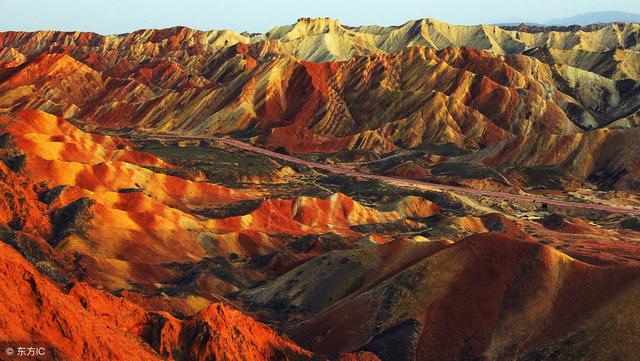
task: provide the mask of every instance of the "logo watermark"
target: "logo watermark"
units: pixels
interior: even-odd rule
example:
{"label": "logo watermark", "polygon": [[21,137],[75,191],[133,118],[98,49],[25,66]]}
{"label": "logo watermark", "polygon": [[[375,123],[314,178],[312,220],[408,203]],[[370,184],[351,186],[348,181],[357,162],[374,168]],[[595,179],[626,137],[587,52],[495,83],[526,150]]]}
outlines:
{"label": "logo watermark", "polygon": [[7,347],[5,351],[6,355],[10,356],[14,355],[18,357],[28,357],[45,356],[47,350],[43,347],[18,347],[15,349],[11,347]]}
{"label": "logo watermark", "polygon": [[43,360],[41,361],[56,359],[51,345],[45,343],[29,342],[4,342],[0,341],[0,360]]}

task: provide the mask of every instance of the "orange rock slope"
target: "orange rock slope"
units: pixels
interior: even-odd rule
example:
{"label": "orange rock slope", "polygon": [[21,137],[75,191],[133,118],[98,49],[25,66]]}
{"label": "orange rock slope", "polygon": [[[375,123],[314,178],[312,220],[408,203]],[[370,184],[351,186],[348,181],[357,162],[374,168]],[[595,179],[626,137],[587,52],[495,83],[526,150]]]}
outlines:
{"label": "orange rock slope", "polygon": [[[297,341],[313,350],[363,349],[375,352],[382,360],[409,359],[430,360],[483,358],[496,360],[509,359],[554,359],[553,355],[581,354],[586,359],[604,360],[615,355],[623,359],[632,359],[638,349],[627,341],[639,339],[635,329],[639,318],[631,310],[638,299],[640,268],[612,267],[596,267],[575,260],[551,248],[529,241],[521,241],[497,235],[475,235],[435,252],[428,253],[408,267],[370,288],[365,287],[347,295],[334,305],[290,325],[287,332]],[[260,291],[252,291],[259,295],[280,284],[273,284]],[[602,337],[602,330],[607,331],[606,342]],[[606,345],[601,348],[591,347],[597,344]]]}
{"label": "orange rock slope", "polygon": [[[2,210],[0,214],[0,269],[2,276],[0,323],[0,339],[16,345],[22,342],[40,344],[47,348],[48,355],[58,359],[81,360],[153,360],[160,359],[183,360],[298,360],[325,359],[301,348],[264,325],[224,304],[199,301],[197,297],[169,299],[168,305],[157,308],[160,303],[131,297],[151,309],[181,309],[189,314],[201,310],[187,319],[178,319],[166,312],[150,312],[127,300],[96,289],[85,283],[75,283],[65,291],[59,286],[75,278],[87,278],[100,287],[114,289],[126,279],[141,282],[159,277],[175,277],[175,271],[163,270],[152,262],[187,261],[196,262],[204,257],[205,252],[198,242],[186,243],[196,235],[189,233],[191,222],[205,228],[206,222],[186,212],[163,204],[180,201],[176,206],[186,207],[189,202],[221,202],[248,197],[252,191],[242,193],[212,184],[193,185],[188,181],[147,171],[143,166],[172,167],[149,154],[131,150],[132,144],[117,138],[90,135],[82,132],[64,120],[39,112],[25,111],[2,116],[3,134],[2,158],[11,168],[0,162],[0,182]],[[78,177],[68,177],[74,166],[109,165],[116,161],[133,173],[119,173],[117,168],[100,176],[101,185],[77,182]],[[143,187],[155,176],[151,193],[118,193],[114,182],[126,181],[131,174],[143,174],[135,180]],[[377,360],[373,354],[363,352],[331,356],[336,360]],[[175,197],[176,187],[165,186],[172,181],[182,184],[180,197]],[[134,234],[128,224],[136,225],[139,233]]]}
{"label": "orange rock slope", "polygon": [[52,214],[72,230],[56,230],[51,243],[64,255],[81,254],[92,259],[91,276],[101,280],[111,289],[132,288],[131,283],[152,288],[176,276],[176,272],[161,265],[170,262],[197,262],[208,256],[227,255],[232,252],[250,255],[264,254],[283,246],[269,234],[284,234],[299,235],[332,232],[354,237],[358,235],[350,227],[363,224],[395,221],[414,216],[426,217],[438,213],[438,207],[423,199],[407,200],[392,210],[384,212],[362,206],[343,194],[336,194],[327,199],[304,197],[296,199],[270,199],[262,202],[258,208],[245,215],[220,219],[204,219],[194,213],[200,208],[260,198],[260,192],[249,189],[236,190],[205,182],[196,182],[152,171],[153,167],[171,169],[170,165],[149,154],[132,150],[131,145],[121,139],[84,133],[62,119],[37,111],[24,111],[2,117],[9,143],[25,156],[18,156],[21,173],[35,182],[42,182],[55,191],[50,203]]}
{"label": "orange rock slope", "polygon": [[[66,121],[37,110],[2,115],[3,135],[2,158],[12,169],[1,163],[4,211],[0,220],[10,231],[3,240],[19,249],[47,275],[61,282],[71,278],[85,279],[108,290],[127,289],[154,289],[183,276],[179,268],[167,267],[172,263],[206,262],[206,256],[235,253],[260,256],[285,245],[268,240],[272,234],[305,235],[332,231],[352,238],[360,235],[349,227],[368,223],[397,221],[409,217],[427,217],[440,212],[437,206],[419,197],[408,197],[385,212],[363,206],[341,193],[326,199],[303,197],[294,200],[270,199],[246,215],[221,219],[204,219],[194,213],[192,207],[241,201],[259,197],[261,193],[249,189],[236,190],[213,184],[191,181],[155,172],[151,169],[172,169],[171,165],[149,154],[133,150],[133,144],[121,139],[84,133]],[[2,262],[9,287],[3,297],[8,309],[3,311],[3,322],[23,325],[5,332],[4,338],[14,341],[37,340],[48,343],[61,357],[73,359],[125,359],[123,351],[132,352],[140,359],[167,358],[181,360],[216,358],[233,360],[310,359],[312,354],[281,338],[268,328],[221,304],[207,306],[230,286],[195,282],[201,291],[188,297],[174,297],[158,309],[176,310],[190,314],[202,310],[187,321],[181,321],[166,313],[149,313],[137,305],[96,290],[87,284],[72,287],[68,296],[5,245]],[[133,293],[131,298],[153,310],[163,303],[141,299]],[[370,353],[334,356],[340,359],[376,359]],[[49,319],[39,314],[55,317],[41,326],[33,326],[37,319]],[[213,243],[206,246],[198,238],[207,233]],[[81,340],[91,343],[91,349],[83,349]],[[209,340],[211,329],[216,330],[216,337]],[[95,326],[79,330],[85,322]],[[118,349],[117,344],[133,346]],[[137,192],[122,192],[133,187]]]}
{"label": "orange rock slope", "polygon": [[[0,335],[3,340],[16,345],[26,342],[47,348],[47,355],[54,359],[77,360],[210,360],[301,360],[322,359],[279,336],[266,326],[223,304],[213,304],[187,321],[179,320],[166,313],[151,313],[125,300],[94,289],[85,284],[74,284],[66,294],[30,265],[21,255],[4,243],[0,243],[0,268],[3,286],[0,292],[0,322],[3,326]],[[378,360],[372,354],[363,353],[335,356],[349,360]]]}

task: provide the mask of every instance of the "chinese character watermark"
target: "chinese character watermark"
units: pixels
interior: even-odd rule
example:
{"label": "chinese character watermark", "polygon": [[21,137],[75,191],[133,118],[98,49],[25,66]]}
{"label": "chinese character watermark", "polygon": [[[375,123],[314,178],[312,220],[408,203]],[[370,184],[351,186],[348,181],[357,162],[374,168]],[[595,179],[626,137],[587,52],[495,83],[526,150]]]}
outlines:
{"label": "chinese character watermark", "polygon": [[30,358],[37,358],[39,359],[47,355],[47,348],[40,346],[32,345],[28,346],[24,345],[10,345],[5,347],[5,354],[13,359],[18,359],[23,358],[26,360]]}

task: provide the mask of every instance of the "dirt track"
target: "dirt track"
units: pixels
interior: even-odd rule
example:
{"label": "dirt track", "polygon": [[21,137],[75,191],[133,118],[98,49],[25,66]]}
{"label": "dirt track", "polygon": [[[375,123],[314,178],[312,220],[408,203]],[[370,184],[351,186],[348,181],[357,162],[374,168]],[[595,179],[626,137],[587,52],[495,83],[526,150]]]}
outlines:
{"label": "dirt track", "polygon": [[400,178],[376,175],[358,172],[353,170],[335,166],[307,161],[298,158],[257,147],[234,139],[202,136],[181,136],[165,134],[147,134],[146,135],[159,138],[197,140],[220,141],[230,146],[261,154],[293,163],[323,170],[333,173],[360,177],[360,178],[380,180],[391,184],[457,192],[487,196],[513,200],[533,202],[543,204],[567,207],[581,208],[618,213],[640,215],[640,209],[610,206],[592,203],[582,203],[549,198],[528,194],[520,194],[483,190],[459,186],[447,185]]}

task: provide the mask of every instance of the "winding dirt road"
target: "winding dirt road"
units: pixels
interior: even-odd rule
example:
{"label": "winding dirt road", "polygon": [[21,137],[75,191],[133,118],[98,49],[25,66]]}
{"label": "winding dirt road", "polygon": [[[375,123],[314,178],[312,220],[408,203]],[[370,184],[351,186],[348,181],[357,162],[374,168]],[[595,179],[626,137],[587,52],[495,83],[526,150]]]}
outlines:
{"label": "winding dirt road", "polygon": [[216,141],[220,141],[230,146],[252,152],[287,161],[293,163],[327,171],[333,173],[383,181],[394,185],[409,186],[437,190],[441,190],[514,200],[566,207],[582,208],[616,213],[640,215],[640,209],[611,206],[593,203],[584,203],[561,200],[528,194],[517,194],[505,192],[483,190],[459,186],[447,185],[400,178],[377,175],[358,172],[353,170],[336,166],[306,161],[302,159],[279,153],[258,147],[234,139],[226,138],[199,136],[190,136],[163,134],[156,134],[144,133],[145,136],[167,139]]}

